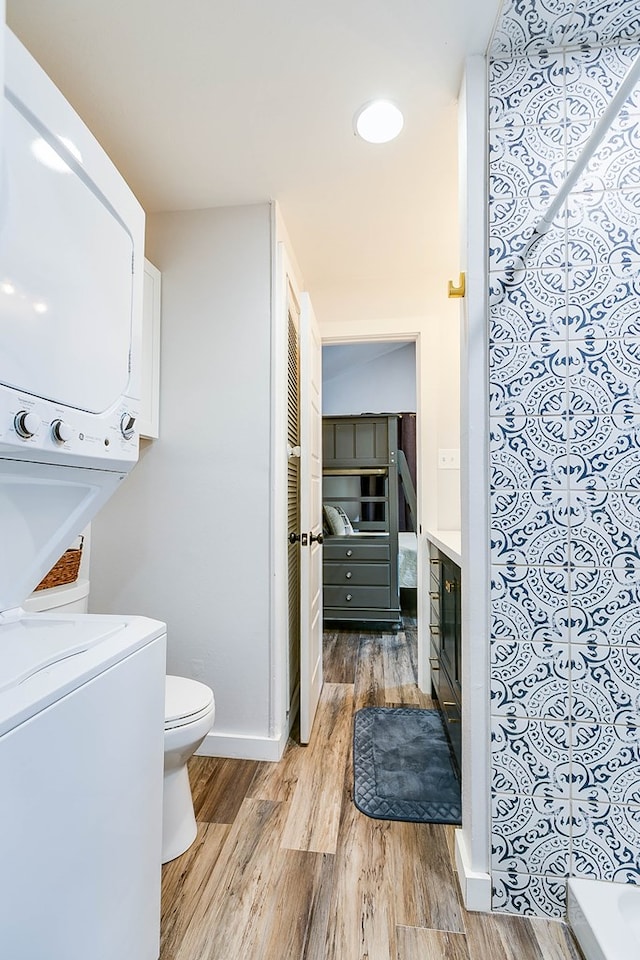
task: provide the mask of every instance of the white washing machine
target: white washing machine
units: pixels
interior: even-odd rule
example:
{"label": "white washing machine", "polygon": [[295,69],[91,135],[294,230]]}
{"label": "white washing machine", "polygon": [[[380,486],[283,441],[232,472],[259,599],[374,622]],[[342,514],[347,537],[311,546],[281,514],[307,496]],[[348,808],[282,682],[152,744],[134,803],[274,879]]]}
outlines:
{"label": "white washing machine", "polygon": [[157,960],[159,945],[165,654],[165,624],[140,617],[25,613],[22,602],[120,484],[136,460],[145,214],[106,155],[47,77],[4,25],[4,92],[0,128],[0,636],[0,955],[16,960]]}
{"label": "white washing machine", "polygon": [[159,950],[159,896],[162,807],[164,689],[154,678],[163,679],[165,670],[164,625],[139,618],[84,616],[73,617],[26,616],[0,628],[0,768],[3,774],[0,795],[0,935],[3,955],[12,960],[156,960]]}

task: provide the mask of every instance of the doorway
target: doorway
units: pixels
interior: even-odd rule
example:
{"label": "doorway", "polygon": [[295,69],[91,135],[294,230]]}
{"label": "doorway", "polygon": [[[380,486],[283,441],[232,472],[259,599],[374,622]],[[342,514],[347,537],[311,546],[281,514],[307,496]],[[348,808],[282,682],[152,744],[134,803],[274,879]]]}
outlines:
{"label": "doorway", "polygon": [[[323,410],[328,439],[330,426],[335,423],[346,430],[353,421],[355,431],[360,428],[360,420],[370,419],[372,426],[380,419],[387,419],[393,429],[392,456],[393,489],[398,488],[394,503],[389,502],[388,509],[396,514],[386,526],[392,530],[389,578],[385,581],[391,584],[391,605],[400,598],[400,614],[416,620],[419,607],[417,563],[419,536],[416,500],[409,492],[417,487],[419,444],[416,426],[418,408],[418,337],[409,338],[361,339],[356,342],[323,342]],[[382,511],[387,507],[380,502],[389,486],[385,477],[327,477],[325,485],[329,513],[334,510],[330,502],[336,485],[357,484],[358,490],[347,494],[343,506],[356,532],[376,524],[365,522],[373,510]],[[360,565],[361,573],[375,573],[376,584],[382,584],[382,571]],[[327,562],[326,573],[333,584],[335,572]],[[348,590],[347,597],[356,597],[356,591]],[[334,620],[338,613],[334,608],[330,616]],[[365,588],[364,592],[374,593],[373,588]],[[374,617],[376,611],[369,611],[367,616]],[[412,499],[411,510],[406,504]]]}

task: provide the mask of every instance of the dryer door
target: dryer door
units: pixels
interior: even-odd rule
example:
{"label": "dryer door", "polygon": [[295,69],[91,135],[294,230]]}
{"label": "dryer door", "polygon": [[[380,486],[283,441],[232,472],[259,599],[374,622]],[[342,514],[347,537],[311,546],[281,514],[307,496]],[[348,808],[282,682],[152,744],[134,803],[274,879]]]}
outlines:
{"label": "dryer door", "polygon": [[7,89],[4,104],[4,150],[0,202],[0,383],[28,394],[92,413],[103,413],[128,392],[132,328],[132,238],[128,228],[85,172],[77,145],[59,139],[40,122],[23,103]]}

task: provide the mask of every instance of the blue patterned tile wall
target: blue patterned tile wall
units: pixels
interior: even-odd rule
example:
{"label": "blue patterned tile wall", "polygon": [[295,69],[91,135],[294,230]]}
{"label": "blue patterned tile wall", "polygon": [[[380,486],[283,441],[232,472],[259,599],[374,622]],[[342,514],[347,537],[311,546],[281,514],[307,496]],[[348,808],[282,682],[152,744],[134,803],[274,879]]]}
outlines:
{"label": "blue patterned tile wall", "polygon": [[[628,101],[548,233],[529,253],[525,247],[537,223],[640,50],[640,43],[539,52],[553,43],[640,35],[640,0],[516,2],[508,4],[489,70],[489,229],[490,263],[489,354],[491,534],[492,862],[495,910],[563,917],[567,875],[640,883],[640,88]],[[529,53],[516,59],[506,58],[520,48]]]}
{"label": "blue patterned tile wall", "polygon": [[493,58],[504,57],[508,58],[566,47],[601,46],[640,38],[640,0],[504,0],[490,49]]}

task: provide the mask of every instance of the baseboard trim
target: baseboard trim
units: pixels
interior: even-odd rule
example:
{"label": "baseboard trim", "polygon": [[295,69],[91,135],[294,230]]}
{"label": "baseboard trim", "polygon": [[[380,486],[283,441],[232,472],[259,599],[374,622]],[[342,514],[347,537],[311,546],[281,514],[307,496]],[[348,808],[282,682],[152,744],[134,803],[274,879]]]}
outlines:
{"label": "baseboard trim", "polygon": [[196,753],[202,756],[277,762],[281,759],[288,737],[288,731],[277,738],[237,735],[229,735],[211,732],[207,736]]}
{"label": "baseboard trim", "polygon": [[455,856],[457,872],[465,908],[470,911],[477,912],[491,912],[492,890],[490,873],[478,872],[470,870],[468,855],[462,829],[457,829],[455,833]]}

